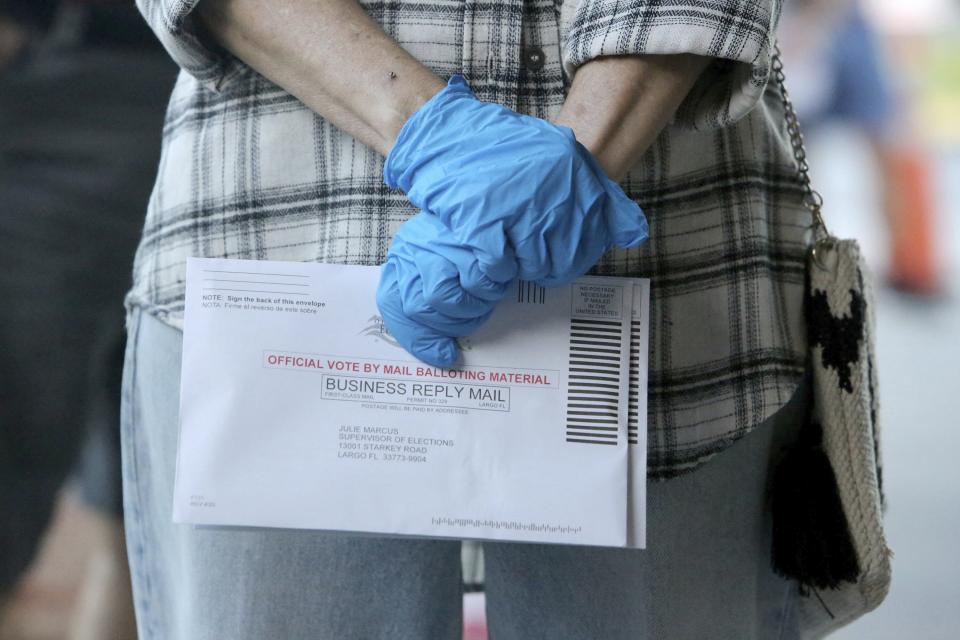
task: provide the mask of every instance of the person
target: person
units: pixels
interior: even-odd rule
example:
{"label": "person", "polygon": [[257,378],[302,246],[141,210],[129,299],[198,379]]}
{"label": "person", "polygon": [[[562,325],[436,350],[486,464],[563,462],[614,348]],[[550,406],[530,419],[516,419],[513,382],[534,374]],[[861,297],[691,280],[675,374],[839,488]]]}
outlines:
{"label": "person", "polygon": [[71,3],[58,0],[0,0],[0,296],[5,304],[0,316],[0,608],[14,593],[36,553],[62,488],[70,478],[83,506],[104,518],[111,535],[100,551],[100,578],[115,568],[111,581],[87,581],[81,601],[100,605],[86,610],[71,637],[124,637],[133,613],[125,574],[126,556],[122,546],[119,437],[120,383],[124,343],[123,300],[160,149],[164,102],[172,86],[176,69],[134,7],[104,2]]}
{"label": "person", "polygon": [[[419,280],[409,301],[386,270],[378,301],[408,333],[405,347],[427,359],[455,362],[454,337],[489,312],[500,285],[521,274],[560,279],[576,275],[567,258],[522,241],[540,233],[548,247],[606,248],[591,273],[651,277],[650,332],[648,550],[483,542],[489,628],[494,638],[803,638],[820,622],[795,584],[772,572],[766,484],[773,459],[796,435],[809,402],[801,305],[809,224],[770,63],[779,7],[776,2],[595,0],[428,3],[289,0],[278,6],[249,0],[137,0],[141,11],[181,70],[168,110],[161,161],[127,299],[128,339],[124,371],[122,432],[126,531],[140,638],[453,638],[461,635],[460,541],[354,536],[335,532],[194,528],[171,523],[187,256],[377,264],[398,253],[443,264],[446,295]],[[649,221],[649,238],[637,244],[640,232],[595,241],[573,225],[565,238],[562,215],[598,225],[632,209]],[[436,262],[444,232],[437,220],[449,226],[445,240],[465,257],[460,265]],[[501,130],[528,144],[509,156]],[[596,197],[588,211],[573,202],[584,190]],[[497,158],[481,172],[476,157]],[[558,206],[537,209],[540,194]],[[504,190],[504,164],[515,172]]]}

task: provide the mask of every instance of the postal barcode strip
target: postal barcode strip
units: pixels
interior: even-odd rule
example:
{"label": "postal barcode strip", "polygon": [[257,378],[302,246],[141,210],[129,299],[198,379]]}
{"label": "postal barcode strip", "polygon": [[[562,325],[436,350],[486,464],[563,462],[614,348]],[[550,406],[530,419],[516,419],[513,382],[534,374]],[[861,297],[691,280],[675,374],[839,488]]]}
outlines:
{"label": "postal barcode strip", "polygon": [[575,327],[577,326],[600,327],[615,327],[617,332],[622,325],[622,322],[618,320],[602,320],[590,318],[571,318],[571,325]]}
{"label": "postal barcode strip", "polygon": [[[575,393],[582,394],[587,397],[577,397],[580,399],[591,401],[595,399],[600,400],[595,396],[602,396],[611,397],[615,399],[614,401],[617,402],[619,397],[619,391],[610,391],[602,389],[579,389],[572,392]],[[568,397],[572,399],[573,395]]]}
{"label": "postal barcode strip", "polygon": [[594,388],[601,389],[610,389],[617,393],[619,389],[619,384],[608,384],[593,382],[577,381],[576,383],[570,382],[572,387],[575,383],[575,388],[580,389]]}
{"label": "postal barcode strip", "polygon": [[567,438],[567,442],[577,442],[587,444],[603,444],[616,445],[617,443],[615,439],[610,439],[596,438],[595,434],[586,434],[581,436],[580,434],[575,434],[571,437]]}
{"label": "postal barcode strip", "polygon": [[611,334],[601,333],[588,333],[580,331],[574,331],[569,335],[573,341],[585,340],[594,343],[600,343],[619,346],[620,342],[620,335],[612,333]]}
{"label": "postal barcode strip", "polygon": [[620,377],[621,363],[624,355],[621,345],[623,323],[618,321],[582,319],[571,319],[569,349],[568,399],[565,436],[568,443],[616,445],[618,440],[619,421]]}
{"label": "postal barcode strip", "polygon": [[619,344],[620,338],[618,334],[604,334],[588,333],[577,331],[572,331],[570,337],[576,339],[585,339],[597,342],[604,342],[610,344]]}
{"label": "postal barcode strip", "polygon": [[517,302],[522,303],[526,303],[545,304],[545,299],[546,289],[543,287],[530,282],[522,281],[518,281],[517,294]]}
{"label": "postal barcode strip", "polygon": [[620,363],[616,361],[598,360],[594,360],[578,359],[576,360],[570,359],[570,365],[585,366],[605,368],[618,371],[619,372]]}
{"label": "postal barcode strip", "polygon": [[575,426],[568,428],[568,436],[587,436],[608,439],[612,439],[616,440],[618,436],[618,428],[616,425],[607,427],[592,425]]}
{"label": "postal barcode strip", "polygon": [[588,375],[571,373],[569,377],[573,380],[595,381],[602,382],[613,382],[614,389],[619,387],[617,378],[606,375]]}
{"label": "postal barcode strip", "polygon": [[568,437],[587,439],[597,439],[599,444],[613,443],[616,444],[617,438],[617,433],[603,433],[587,432],[583,433],[577,432],[571,432]]}
{"label": "postal barcode strip", "polygon": [[619,414],[614,407],[608,406],[604,406],[592,407],[588,409],[580,409],[568,410],[568,422],[572,421],[593,422],[617,422]]}
{"label": "postal barcode strip", "polygon": [[587,432],[613,432],[614,434],[618,431],[618,427],[616,425],[612,426],[592,425],[579,425],[571,427],[572,430]]}
{"label": "postal barcode strip", "polygon": [[618,406],[619,402],[617,398],[612,398],[591,396],[587,397],[583,396],[574,396],[568,396],[569,406],[586,407],[595,407],[604,405],[615,408]]}
{"label": "postal barcode strip", "polygon": [[642,321],[631,321],[631,338],[630,343],[629,366],[628,411],[628,425],[627,434],[628,444],[638,444],[640,419],[639,412],[639,372],[640,340],[639,335],[642,328]]}
{"label": "postal barcode strip", "polygon": [[569,371],[576,373],[587,373],[599,375],[609,376],[615,379],[619,376],[619,371],[605,368],[603,369],[599,369],[580,367],[574,367],[569,367]]}
{"label": "postal barcode strip", "polygon": [[589,425],[594,424],[617,425],[617,418],[610,419],[608,418],[586,418],[579,416],[567,416],[567,422],[568,428],[572,428],[574,425],[577,428],[585,424]]}

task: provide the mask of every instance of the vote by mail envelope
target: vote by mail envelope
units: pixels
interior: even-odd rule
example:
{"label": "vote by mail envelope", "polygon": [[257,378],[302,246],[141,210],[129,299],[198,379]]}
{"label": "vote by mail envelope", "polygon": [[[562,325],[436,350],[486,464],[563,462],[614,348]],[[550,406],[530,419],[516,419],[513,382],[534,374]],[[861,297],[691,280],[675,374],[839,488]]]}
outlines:
{"label": "vote by mail envelope", "polygon": [[408,355],[384,329],[375,302],[379,267],[193,258],[188,260],[174,518],[179,523],[318,529],[384,534],[631,547],[644,547],[647,280],[588,276],[569,285],[547,289],[521,282],[477,333],[462,340],[463,364],[450,371],[431,367]]}

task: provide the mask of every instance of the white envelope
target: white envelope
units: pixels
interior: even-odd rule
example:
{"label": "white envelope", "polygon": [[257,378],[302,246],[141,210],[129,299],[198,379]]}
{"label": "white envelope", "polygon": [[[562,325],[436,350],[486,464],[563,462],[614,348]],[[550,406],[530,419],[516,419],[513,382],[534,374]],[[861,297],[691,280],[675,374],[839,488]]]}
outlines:
{"label": "white envelope", "polygon": [[[633,278],[587,277],[565,287],[546,289],[522,282],[478,332],[463,341],[463,364],[454,370],[436,370],[408,355],[384,330],[374,301],[379,267],[193,258],[188,260],[181,388],[181,419],[174,501],[174,521],[192,524],[320,529],[381,534],[614,546],[643,546],[644,518],[647,281]],[[635,389],[630,393],[631,330],[633,335]],[[636,444],[628,444],[628,417],[636,435]],[[637,311],[642,315],[640,327],[630,321]]]}

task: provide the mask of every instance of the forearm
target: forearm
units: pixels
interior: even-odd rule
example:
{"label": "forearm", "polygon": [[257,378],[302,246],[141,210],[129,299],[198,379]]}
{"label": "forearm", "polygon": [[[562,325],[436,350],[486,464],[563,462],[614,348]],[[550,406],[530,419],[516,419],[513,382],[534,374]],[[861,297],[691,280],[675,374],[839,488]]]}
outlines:
{"label": "forearm", "polygon": [[422,104],[445,86],[445,82],[388,36],[355,0],[277,0],[265,3],[260,0],[202,0],[198,6],[202,23],[212,36],[228,50],[261,74],[296,97],[335,126],[384,155],[389,152],[403,123]]}
{"label": "forearm", "polygon": [[[278,0],[267,4],[256,0],[202,0],[197,8],[203,25],[225,48],[340,129],[386,156],[403,124],[416,109],[446,85],[444,81],[390,38],[355,0]],[[579,67],[567,99],[554,121],[569,126],[614,180],[619,180],[647,148],[670,118],[710,58],[690,55],[649,55],[641,56],[600,56]]]}
{"label": "forearm", "polygon": [[592,59],[578,68],[564,104],[552,122],[571,127],[580,142],[591,151],[611,178],[619,181],[647,149],[670,119],[700,74],[710,61],[709,57],[684,54],[672,55],[655,55],[603,56]]}

